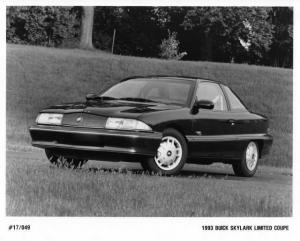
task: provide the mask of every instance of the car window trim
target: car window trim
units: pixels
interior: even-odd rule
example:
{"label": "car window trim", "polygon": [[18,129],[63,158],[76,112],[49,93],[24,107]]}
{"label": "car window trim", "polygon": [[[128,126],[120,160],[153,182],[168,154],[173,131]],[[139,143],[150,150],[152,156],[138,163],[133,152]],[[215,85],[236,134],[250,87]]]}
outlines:
{"label": "car window trim", "polygon": [[190,101],[188,106],[191,110],[192,109],[195,103],[196,93],[197,92],[199,79],[198,78],[195,82],[194,80],[193,87],[193,93],[190,98]]}
{"label": "car window trim", "polygon": [[227,107],[227,112],[232,112],[231,104],[229,100],[228,96],[223,86],[225,86],[223,84],[219,84],[225,98]]}
{"label": "car window trim", "polygon": [[191,109],[192,109],[197,99],[197,96],[196,96],[198,88],[199,88],[199,83],[203,82],[200,80],[202,79],[197,79],[194,84],[194,89],[193,87],[194,91],[191,99],[190,108]]}

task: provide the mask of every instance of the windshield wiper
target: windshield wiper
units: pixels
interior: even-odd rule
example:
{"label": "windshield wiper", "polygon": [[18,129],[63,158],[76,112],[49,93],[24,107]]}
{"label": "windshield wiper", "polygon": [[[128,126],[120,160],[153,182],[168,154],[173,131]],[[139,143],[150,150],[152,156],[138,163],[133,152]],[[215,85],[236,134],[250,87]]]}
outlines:
{"label": "windshield wiper", "polygon": [[99,96],[99,99],[104,100],[117,100],[118,98],[113,97],[109,96]]}
{"label": "windshield wiper", "polygon": [[114,97],[108,96],[101,96],[95,95],[93,96],[88,98],[88,100],[101,100],[99,101],[106,100],[115,100],[119,99]]}
{"label": "windshield wiper", "polygon": [[135,97],[137,98],[131,97],[126,97],[118,99],[121,100],[131,101],[142,102],[149,102],[158,103],[155,101],[143,98],[139,98]]}

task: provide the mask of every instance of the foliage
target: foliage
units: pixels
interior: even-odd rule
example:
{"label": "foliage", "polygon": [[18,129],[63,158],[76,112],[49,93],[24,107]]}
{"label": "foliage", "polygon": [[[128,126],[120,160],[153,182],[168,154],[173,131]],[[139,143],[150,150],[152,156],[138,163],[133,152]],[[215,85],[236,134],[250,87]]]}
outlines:
{"label": "foliage", "polygon": [[174,59],[178,60],[180,59],[188,53],[185,52],[179,53],[179,42],[176,38],[176,32],[172,32],[172,34],[169,30],[168,34],[168,38],[163,40],[160,46],[160,51],[161,49],[160,55],[162,58],[167,59]]}
{"label": "foliage", "polygon": [[274,26],[274,32],[270,51],[268,52],[266,57],[269,64],[273,66],[292,67],[293,65],[293,9],[291,8],[274,7],[270,13],[270,17],[271,21]]}
{"label": "foliage", "polygon": [[[94,7],[93,45],[98,49],[110,51],[114,29],[116,33],[114,53],[118,54],[151,57],[160,57],[162,40],[167,36],[169,30],[177,33],[176,40],[181,43],[178,47],[178,53],[186,51],[187,55],[181,56],[183,60],[201,60],[219,62],[230,62],[277,66],[284,67],[292,67],[293,61],[293,9],[286,7],[161,7]],[[68,46],[77,43],[73,38],[78,38],[80,31],[80,20],[82,16],[82,7],[44,7],[7,7],[7,42],[51,46]]]}
{"label": "foliage", "polygon": [[159,52],[159,45],[165,32],[159,27],[155,14],[155,9],[151,7],[95,7],[94,32],[94,45],[100,49],[107,50],[111,48],[112,38],[114,29],[116,29],[115,49],[114,52],[118,54],[140,56],[157,57]]}
{"label": "foliage", "polygon": [[72,7],[53,7],[31,6],[26,7],[7,7],[6,13],[7,17],[7,42],[47,46],[58,46],[65,39],[77,37],[79,32],[79,28],[78,19],[76,18],[76,14],[71,11]]}
{"label": "foliage", "polygon": [[207,60],[227,62],[249,62],[249,56],[255,56],[259,60],[264,52],[268,50],[271,43],[272,35],[272,25],[267,21],[269,9],[265,8],[241,7],[205,7],[201,8],[194,8],[188,11],[182,24],[185,29],[193,32],[201,42],[198,55],[198,59]]}

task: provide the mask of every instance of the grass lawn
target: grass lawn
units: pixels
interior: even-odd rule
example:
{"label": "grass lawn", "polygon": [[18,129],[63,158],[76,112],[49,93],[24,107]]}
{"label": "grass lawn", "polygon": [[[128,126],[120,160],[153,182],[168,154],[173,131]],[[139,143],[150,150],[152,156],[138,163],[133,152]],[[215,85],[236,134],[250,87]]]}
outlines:
{"label": "grass lawn", "polygon": [[[222,167],[220,174],[215,167],[214,172],[201,172],[193,167],[175,177],[150,176],[144,173],[137,167],[127,169],[103,168],[99,162],[91,162],[79,170],[69,170],[50,167],[44,155],[25,156],[21,155],[7,155],[7,166],[6,215],[11,216],[178,216],[218,217],[255,216],[273,217],[278,216],[292,216],[292,180],[290,171],[285,169],[262,167],[254,178],[238,178],[232,175],[231,169]],[[114,166],[119,167],[125,165],[119,163]]]}
{"label": "grass lawn", "polygon": [[197,76],[220,80],[232,87],[245,102],[248,107],[255,112],[261,113],[270,118],[271,130],[274,137],[274,144],[270,155],[262,160],[262,164],[283,167],[292,167],[292,101],[293,97],[292,82],[293,72],[289,69],[253,66],[241,64],[231,64],[204,62],[174,61],[113,55],[99,51],[87,51],[75,49],[59,49],[7,44],[7,138],[8,142],[7,146],[9,150],[30,150],[30,140],[27,127],[32,124],[39,110],[49,105],[65,102],[84,101],[86,93],[98,92],[107,86],[129,76],[136,75],[152,75],[156,74]]}
{"label": "grass lawn", "polygon": [[[6,215],[11,216],[208,216],[292,216],[292,135],[292,124],[293,74],[292,70],[276,68],[252,66],[241,64],[230,64],[203,62],[168,61],[164,60],[113,55],[99,51],[86,51],[75,49],[59,49],[7,44],[7,114],[6,118],[7,130],[7,148],[6,173]],[[263,159],[256,176],[250,179],[233,177],[231,168],[220,166],[221,174],[202,171],[185,171],[175,177],[150,176],[135,168],[122,170],[101,168],[101,162],[90,162],[80,170],[69,170],[50,167],[44,156],[30,145],[28,128],[33,122],[39,110],[47,106],[64,102],[85,101],[86,93],[94,93],[126,77],[136,75],[156,75],[154,74],[195,76],[220,80],[232,87],[252,111],[264,114],[270,118],[270,125],[274,140],[271,154]]]}

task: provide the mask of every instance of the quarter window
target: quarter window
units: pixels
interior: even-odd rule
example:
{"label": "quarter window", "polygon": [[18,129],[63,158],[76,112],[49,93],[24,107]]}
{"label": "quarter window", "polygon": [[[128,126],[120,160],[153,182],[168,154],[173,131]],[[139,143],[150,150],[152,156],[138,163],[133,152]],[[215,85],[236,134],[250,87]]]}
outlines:
{"label": "quarter window", "polygon": [[212,110],[219,111],[223,111],[227,110],[226,103],[223,93],[219,85],[214,83],[204,82],[203,83],[199,83],[196,95],[198,101],[199,100],[208,100],[213,102],[214,104],[214,109]]}
{"label": "quarter window", "polygon": [[222,85],[226,93],[230,103],[231,110],[236,111],[244,111],[248,110],[246,108],[235,94],[226,86]]}

